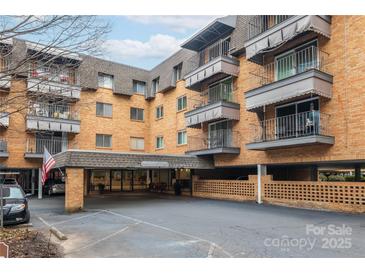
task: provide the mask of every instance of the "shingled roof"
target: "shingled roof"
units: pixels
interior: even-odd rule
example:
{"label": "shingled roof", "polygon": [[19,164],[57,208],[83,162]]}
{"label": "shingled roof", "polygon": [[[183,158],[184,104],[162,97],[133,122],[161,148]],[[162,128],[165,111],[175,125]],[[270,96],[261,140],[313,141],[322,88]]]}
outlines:
{"label": "shingled roof", "polygon": [[154,168],[178,168],[201,169],[212,169],[215,168],[211,159],[201,158],[195,156],[185,155],[148,154],[144,153],[115,152],[105,151],[82,150],[68,150],[55,155],[53,156],[56,161],[56,168],[65,167],[101,168]]}

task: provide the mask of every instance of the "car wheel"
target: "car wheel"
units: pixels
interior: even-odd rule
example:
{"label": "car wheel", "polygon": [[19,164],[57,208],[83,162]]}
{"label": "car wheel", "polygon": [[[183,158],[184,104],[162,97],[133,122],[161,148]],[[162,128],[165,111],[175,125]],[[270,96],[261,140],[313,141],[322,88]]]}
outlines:
{"label": "car wheel", "polygon": [[25,221],[24,219],[24,223],[29,223],[30,221],[30,215],[29,211],[27,211]]}

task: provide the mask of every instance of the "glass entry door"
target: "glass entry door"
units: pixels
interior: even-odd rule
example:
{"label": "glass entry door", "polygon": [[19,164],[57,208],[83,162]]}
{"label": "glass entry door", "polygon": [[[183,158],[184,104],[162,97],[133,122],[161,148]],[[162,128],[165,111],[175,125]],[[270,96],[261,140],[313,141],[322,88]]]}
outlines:
{"label": "glass entry door", "polygon": [[133,171],[131,170],[125,170],[123,171],[122,180],[122,190],[125,191],[132,191],[133,189]]}
{"label": "glass entry door", "polygon": [[122,189],[122,176],[121,171],[111,171],[111,191],[121,191]]}

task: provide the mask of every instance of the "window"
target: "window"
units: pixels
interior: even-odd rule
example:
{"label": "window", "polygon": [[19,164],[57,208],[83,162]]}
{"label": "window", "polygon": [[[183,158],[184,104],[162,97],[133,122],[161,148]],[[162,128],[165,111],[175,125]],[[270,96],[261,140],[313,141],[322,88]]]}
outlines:
{"label": "window", "polygon": [[136,93],[141,94],[145,94],[146,86],[146,82],[135,80],[133,80],[133,91]]}
{"label": "window", "polygon": [[111,135],[97,134],[96,135],[96,146],[99,147],[111,147],[112,145],[112,137]]}
{"label": "window", "polygon": [[163,118],[164,114],[164,110],[162,105],[161,105],[157,107],[156,108],[156,119],[160,119]]}
{"label": "window", "polygon": [[179,131],[177,135],[177,141],[178,145],[182,145],[187,144],[187,134],[186,130],[182,130],[184,131]]}
{"label": "window", "polygon": [[131,149],[138,150],[144,150],[144,138],[132,137],[131,136],[130,141]]}
{"label": "window", "polygon": [[112,89],[113,89],[113,75],[103,74],[105,73],[99,73],[98,78],[98,86],[103,88]]}
{"label": "window", "polygon": [[187,105],[187,98],[186,96],[182,96],[178,98],[177,101],[177,111],[180,111],[186,109]]}
{"label": "window", "polygon": [[182,63],[179,64],[173,68],[173,78],[174,76],[173,81],[174,83],[178,81],[179,80],[181,80],[182,76]]}
{"label": "window", "polygon": [[155,94],[159,89],[159,77],[155,78],[152,82],[152,86],[151,88],[152,94]]}
{"label": "window", "polygon": [[97,102],[96,105],[96,115],[99,116],[108,117],[112,117],[112,106],[111,104],[101,103]]}
{"label": "window", "polygon": [[310,69],[317,68],[320,64],[318,61],[317,44],[317,40],[301,46],[288,51],[275,57],[275,80],[279,80],[284,79],[293,75],[301,73]]}
{"label": "window", "polygon": [[137,108],[133,108],[133,106],[130,110],[130,119],[132,120],[136,120],[143,121],[144,119],[144,109]]}
{"label": "window", "polygon": [[164,141],[162,136],[158,136],[157,138],[156,136],[156,149],[160,149],[164,148]]}

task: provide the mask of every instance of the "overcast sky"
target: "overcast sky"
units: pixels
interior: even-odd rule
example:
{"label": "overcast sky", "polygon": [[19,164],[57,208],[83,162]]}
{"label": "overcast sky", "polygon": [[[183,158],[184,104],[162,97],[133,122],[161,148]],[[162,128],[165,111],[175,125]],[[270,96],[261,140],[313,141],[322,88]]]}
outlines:
{"label": "overcast sky", "polygon": [[101,57],[114,61],[127,64],[147,69],[150,69],[175,52],[180,48],[179,45],[198,30],[206,25],[219,16],[104,16],[103,18],[111,23],[112,30],[108,35],[107,39],[104,45],[104,56]]}

